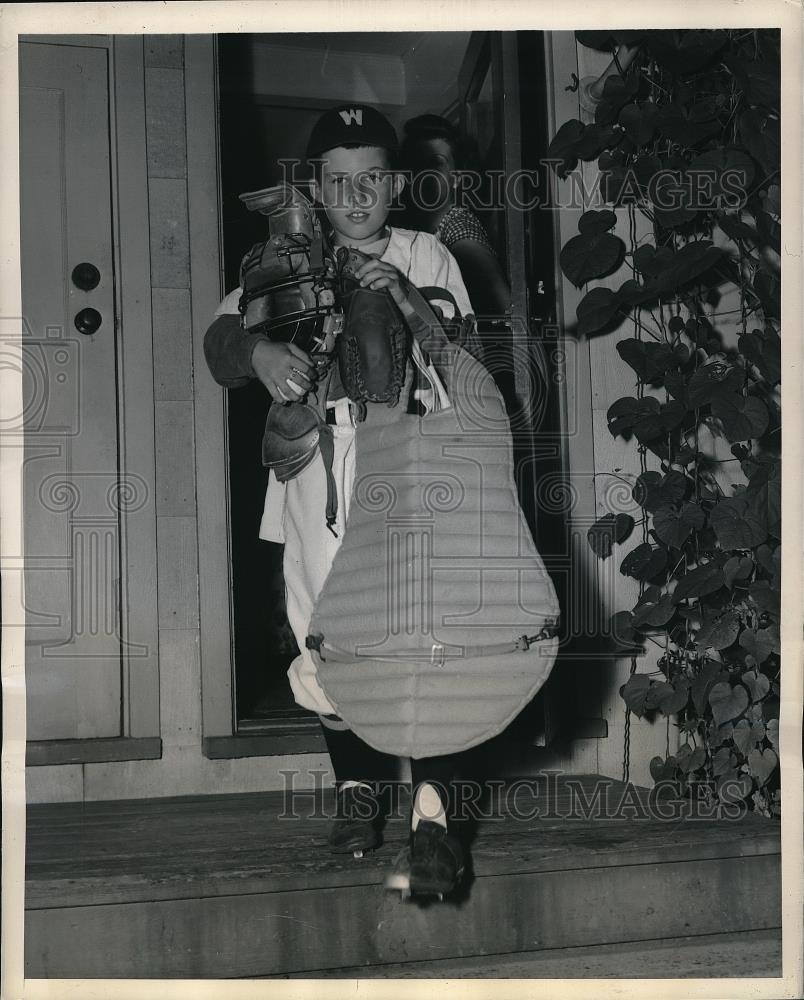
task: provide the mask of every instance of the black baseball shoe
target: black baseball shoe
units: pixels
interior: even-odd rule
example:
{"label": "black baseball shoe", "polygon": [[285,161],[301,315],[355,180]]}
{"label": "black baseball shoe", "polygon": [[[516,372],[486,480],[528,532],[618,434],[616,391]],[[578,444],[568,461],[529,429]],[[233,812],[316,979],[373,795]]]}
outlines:
{"label": "black baseball shoe", "polygon": [[410,850],[410,894],[414,896],[434,895],[442,899],[454,890],[464,873],[464,855],[459,841],[440,824],[430,821],[420,820],[415,831],[411,833]]}
{"label": "black baseball shoe", "polygon": [[362,858],[365,852],[378,846],[380,842],[378,827],[380,816],[379,805],[373,788],[364,783],[336,791],[336,815],[328,837],[329,849],[334,853],[353,854],[355,858]]}

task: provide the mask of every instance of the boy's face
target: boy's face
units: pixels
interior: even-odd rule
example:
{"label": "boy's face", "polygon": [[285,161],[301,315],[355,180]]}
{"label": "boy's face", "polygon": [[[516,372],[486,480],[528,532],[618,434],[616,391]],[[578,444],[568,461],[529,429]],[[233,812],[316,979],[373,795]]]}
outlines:
{"label": "boy's face", "polygon": [[390,172],[388,152],[381,147],[360,147],[354,148],[336,147],[321,154],[320,182],[314,181],[315,196],[323,205],[336,234],[344,243],[353,246],[372,242],[380,238],[394,198],[401,190],[404,182],[402,175]]}

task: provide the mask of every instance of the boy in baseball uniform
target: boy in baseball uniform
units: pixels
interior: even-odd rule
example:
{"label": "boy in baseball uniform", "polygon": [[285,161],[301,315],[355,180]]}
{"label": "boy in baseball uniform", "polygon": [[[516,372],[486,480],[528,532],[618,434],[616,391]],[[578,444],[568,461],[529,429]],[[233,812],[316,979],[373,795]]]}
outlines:
{"label": "boy in baseball uniform", "polygon": [[[301,650],[287,672],[296,703],[319,715],[334,770],[338,808],[329,839],[331,850],[347,853],[373,848],[378,842],[374,806],[379,785],[396,777],[398,759],[365,743],[342,721],[318,681],[316,666],[306,645],[312,611],[344,535],[354,483],[356,411],[337,379],[331,379],[326,416],[334,437],[331,473],[337,488],[337,515],[333,525],[321,515],[327,503],[328,475],[320,452],[301,473],[284,483],[270,476],[259,537],[284,544],[284,567],[288,618]],[[411,330],[422,321],[410,303],[409,287],[437,286],[450,292],[462,316],[472,311],[456,260],[433,235],[388,226],[388,214],[405,181],[394,169],[398,141],[392,125],[378,110],[364,104],[349,104],[326,111],[313,127],[306,154],[314,167],[314,195],[327,215],[330,245],[357,249],[370,258],[355,272],[362,288],[387,289]],[[460,755],[448,754],[411,760],[412,794],[410,853],[402,878],[413,892],[446,893],[453,889],[464,868],[461,844],[448,828],[454,803],[449,789]],[[277,405],[302,399],[315,383],[316,372],[310,355],[296,345],[249,334],[239,326],[238,304],[242,290],[238,288],[224,298],[206,338],[207,358],[216,380],[225,371],[227,380],[259,378]],[[428,365],[414,339],[412,349],[416,364]],[[438,377],[430,367],[430,381],[439,393]],[[418,403],[426,414],[429,403],[426,392]],[[442,312],[452,316],[453,306],[445,299]]]}

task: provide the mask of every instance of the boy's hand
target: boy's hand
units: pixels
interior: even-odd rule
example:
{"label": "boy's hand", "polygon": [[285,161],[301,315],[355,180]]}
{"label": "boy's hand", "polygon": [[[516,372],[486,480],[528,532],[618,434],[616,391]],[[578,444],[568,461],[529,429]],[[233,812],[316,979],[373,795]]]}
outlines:
{"label": "boy's hand", "polygon": [[362,264],[355,273],[360,282],[361,286],[377,290],[384,288],[388,288],[395,302],[404,315],[409,315],[414,311],[408,300],[408,291],[409,283],[403,274],[392,265],[375,258],[371,258]]}
{"label": "boy's hand", "polygon": [[297,401],[303,397],[312,386],[314,371],[309,355],[292,343],[259,341],[254,349],[251,361],[256,374],[276,402]]}

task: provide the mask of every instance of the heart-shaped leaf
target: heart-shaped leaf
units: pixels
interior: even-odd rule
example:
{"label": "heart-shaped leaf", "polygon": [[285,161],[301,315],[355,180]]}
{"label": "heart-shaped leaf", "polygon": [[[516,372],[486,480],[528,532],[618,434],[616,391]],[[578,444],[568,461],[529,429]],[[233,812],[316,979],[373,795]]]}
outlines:
{"label": "heart-shaped leaf", "polygon": [[749,695],[745,688],[738,684],[733,687],[728,681],[716,683],[709,693],[709,703],[712,708],[714,721],[719,725],[741,716],[749,704]]}
{"label": "heart-shaped leaf", "polygon": [[654,577],[665,569],[667,564],[667,553],[665,549],[651,546],[650,543],[642,543],[626,555],[621,564],[620,571],[623,575],[629,576],[639,580],[648,580]]}
{"label": "heart-shaped leaf", "polygon": [[723,747],[714,754],[712,760],[712,766],[713,776],[718,777],[723,775],[734,768],[736,761],[732,752],[729,748]]}
{"label": "heart-shaped leaf", "polygon": [[698,241],[687,244],[675,253],[671,264],[661,272],[657,279],[657,287],[665,293],[674,291],[691,281],[699,277],[716,264],[724,257],[724,251],[707,241]]}
{"label": "heart-shaped leaf", "polygon": [[773,587],[766,581],[759,581],[751,585],[749,589],[749,596],[753,603],[757,605],[761,610],[778,616],[780,608],[781,596],[779,589]]}
{"label": "heart-shaped leaf", "polygon": [[[683,171],[679,169],[673,169],[665,160],[659,173],[653,176],[647,186],[647,194],[651,201],[656,222],[668,229],[682,225],[694,219],[697,213],[696,207],[691,204],[690,189]],[[657,287],[663,292],[669,292],[673,286],[667,284],[662,280],[670,269],[666,267],[659,276]],[[674,251],[674,259],[679,251]]]}
{"label": "heart-shaped leaf", "polygon": [[743,755],[747,755],[754,743],[752,739],[752,727],[750,723],[747,719],[741,719],[734,727],[732,738],[736,747]]}
{"label": "heart-shaped leaf", "polygon": [[763,663],[775,651],[779,651],[779,630],[777,626],[760,629],[744,629],[739,638],[740,645],[753,657],[757,664]]}
{"label": "heart-shaped leaf", "polygon": [[655,29],[644,32],[644,43],[658,62],[672,70],[674,75],[694,73],[706,66],[723,47],[728,40],[728,36],[724,30],[697,29]]}
{"label": "heart-shaped leaf", "polygon": [[[671,430],[680,425],[683,421],[687,413],[687,408],[682,402],[676,401],[670,401],[662,404],[660,414],[660,419],[664,430]],[[679,350],[687,350],[681,344]]]}
{"label": "heart-shaped leaf", "polygon": [[708,694],[712,687],[717,681],[721,672],[721,665],[715,661],[707,659],[698,676],[694,678],[691,688],[693,704],[699,717],[703,715],[705,707],[708,703]]}
{"label": "heart-shaped leaf", "polygon": [[[651,412],[639,418],[633,425],[634,432],[640,443],[652,442],[658,437],[664,435],[682,422],[687,412],[685,407],[677,402],[669,402],[658,407],[658,412]],[[654,397],[643,397],[642,403],[647,398]]]}
{"label": "heart-shaped leaf", "polygon": [[621,135],[612,125],[604,125],[597,123],[586,125],[584,131],[575,144],[575,149],[580,159],[589,161],[599,155],[602,151],[618,144],[621,139]]}
{"label": "heart-shaped leaf", "polygon": [[634,521],[630,514],[620,513],[616,515],[609,513],[602,517],[588,530],[587,537],[590,546],[598,557],[605,560],[611,553],[613,544],[623,542],[630,534],[634,525]]}
{"label": "heart-shaped leaf", "polygon": [[689,700],[690,692],[690,683],[687,678],[683,677],[673,682],[671,691],[664,691],[658,701],[658,707],[665,716],[669,716],[674,715],[686,708]]}
{"label": "heart-shaped leaf", "polygon": [[635,181],[630,170],[626,170],[624,158],[620,151],[604,151],[598,159],[598,168],[600,172],[600,190],[604,202],[616,205],[626,196],[631,188],[636,187]]}
{"label": "heart-shaped leaf", "polygon": [[612,52],[617,45],[616,39],[613,33],[601,30],[579,30],[574,32],[576,41],[586,47],[599,51]]}
{"label": "heart-shaped leaf", "polygon": [[705,521],[705,514],[701,507],[694,503],[689,502],[683,504],[680,510],[668,506],[659,508],[654,515],[653,527],[659,540],[672,547],[680,548],[693,530],[697,531],[703,528]]}
{"label": "heart-shaped leaf", "polygon": [[723,53],[722,60],[735,76],[747,102],[753,105],[762,105],[778,111],[780,102],[780,74],[777,62],[769,62],[760,58],[749,59],[737,52],[728,51]]}
{"label": "heart-shaped leaf", "polygon": [[696,747],[692,752],[685,756],[682,762],[680,762],[681,769],[684,773],[688,774],[702,767],[706,761],[706,750],[702,747]]}
{"label": "heart-shaped leaf", "polygon": [[779,746],[779,719],[772,719],[768,721],[766,728],[766,734],[767,738],[776,749],[778,752]]}
{"label": "heart-shaped leaf", "polygon": [[672,779],[675,775],[676,767],[676,762],[674,757],[670,756],[666,759],[659,756],[655,756],[650,760],[649,769],[652,777],[655,783]]}
{"label": "heart-shaped leaf", "polygon": [[757,749],[753,750],[748,755],[748,765],[750,773],[753,775],[760,787],[766,784],[778,766],[778,758],[775,752],[768,748],[761,751]]}
{"label": "heart-shaped leaf", "polygon": [[688,166],[687,173],[693,190],[707,193],[711,201],[709,207],[738,207],[743,204],[755,172],[754,161],[744,152],[734,147],[720,147],[707,151],[695,157]]}
{"label": "heart-shaped leaf", "polygon": [[651,682],[650,678],[645,674],[634,673],[620,689],[620,694],[628,707],[637,717],[643,717],[645,710],[645,703]]}
{"label": "heart-shaped leaf", "polygon": [[688,397],[691,406],[700,407],[709,403],[716,396],[741,390],[746,376],[742,370],[719,362],[712,362],[698,368],[691,377],[688,384]]}
{"label": "heart-shaped leaf", "polygon": [[623,397],[615,401],[607,412],[607,418],[609,429],[613,436],[632,429],[639,421],[646,417],[660,412],[660,403],[653,397],[647,396],[640,399],[629,397]]}
{"label": "heart-shaped leaf", "polygon": [[617,216],[612,210],[591,210],[584,213],[579,220],[578,225],[579,232],[583,234],[589,234],[604,233],[616,226]]}
{"label": "heart-shaped leaf", "polygon": [[744,556],[732,556],[725,564],[723,568],[725,584],[730,588],[734,585],[735,581],[741,581],[749,578],[754,568],[753,560]]}
{"label": "heart-shaped leaf", "polygon": [[676,604],[683,600],[696,597],[701,597],[713,593],[721,587],[724,582],[722,566],[719,561],[714,560],[700,565],[684,574],[678,581],[673,594],[673,600]]}
{"label": "heart-shaped leaf", "polygon": [[620,111],[618,118],[619,123],[624,129],[629,138],[637,146],[642,146],[648,143],[656,130],[658,117],[657,105],[650,102],[626,104]]}
{"label": "heart-shaped leaf", "polygon": [[678,367],[680,360],[669,344],[641,341],[635,338],[628,338],[617,343],[616,348],[621,358],[632,367],[642,381],[652,381],[664,372],[671,368]]}
{"label": "heart-shaped leaf", "polygon": [[625,306],[630,307],[637,305],[643,305],[657,298],[657,293],[651,286],[640,284],[636,279],[628,279],[618,288],[616,294],[619,301]]}
{"label": "heart-shaped leaf", "polygon": [[641,643],[642,639],[634,630],[631,624],[631,618],[632,616],[630,611],[620,611],[611,616],[609,623],[609,627],[612,640],[616,648],[630,648]]}
{"label": "heart-shaped leaf", "polygon": [[576,311],[578,322],[577,333],[582,336],[591,334],[605,327],[616,315],[620,307],[620,302],[613,290],[603,287],[595,287],[589,291],[579,303]]}
{"label": "heart-shaped leaf", "polygon": [[655,277],[668,268],[673,261],[675,251],[666,246],[657,248],[650,244],[643,244],[634,251],[633,258],[633,263],[636,270],[649,277]]}
{"label": "heart-shaped leaf", "polygon": [[675,694],[675,690],[670,683],[663,681],[653,681],[647,694],[645,703],[646,709],[654,709],[658,707],[663,699]]}
{"label": "heart-shaped leaf", "polygon": [[633,610],[632,619],[632,627],[637,628],[649,627],[656,628],[664,626],[673,616],[675,610],[671,594],[662,594],[658,587],[648,587]]}
{"label": "heart-shaped leaf", "polygon": [[740,625],[739,618],[734,611],[728,610],[722,615],[705,624],[697,633],[695,637],[695,645],[701,651],[711,648],[722,650],[732,645],[737,638]]}
{"label": "heart-shaped leaf", "polygon": [[576,165],[578,160],[576,147],[585,130],[584,123],[576,119],[570,119],[562,125],[549,144],[547,152],[547,159],[556,170],[557,175],[563,180]]}
{"label": "heart-shaped leaf", "polygon": [[767,407],[760,399],[754,396],[745,396],[739,393],[731,393],[727,395],[718,395],[712,401],[712,413],[721,420],[726,438],[731,442],[743,441],[760,438],[768,428],[769,418]]}
{"label": "heart-shaped leaf", "polygon": [[756,703],[762,700],[770,691],[770,680],[765,674],[754,671],[750,671],[743,674],[741,678],[743,683],[748,688],[751,698],[751,703]]}
{"label": "heart-shaped leaf", "polygon": [[680,503],[684,498],[687,488],[687,480],[683,473],[673,469],[664,476],[652,470],[640,475],[636,480],[632,493],[634,501],[646,510],[654,513],[661,507]]}
{"label": "heart-shaped leaf", "polygon": [[767,523],[759,506],[755,500],[743,494],[720,500],[710,512],[709,520],[720,544],[725,549],[750,549],[764,542],[767,537]]}
{"label": "heart-shaped leaf", "polygon": [[610,273],[619,266],[625,249],[624,243],[618,237],[606,232],[592,232],[579,235],[569,240],[562,249],[560,255],[560,264],[563,272],[578,288],[591,279],[598,278]]}
{"label": "heart-shaped leaf", "polygon": [[768,700],[750,705],[746,714],[749,720],[752,724],[761,723],[764,719],[764,715],[763,713],[764,707],[767,703]]}
{"label": "heart-shaped leaf", "polygon": [[633,98],[639,88],[639,81],[633,74],[623,78],[618,74],[614,74],[606,79],[600,102],[595,111],[595,122],[600,125],[607,125],[616,121],[619,110],[622,106]]}

